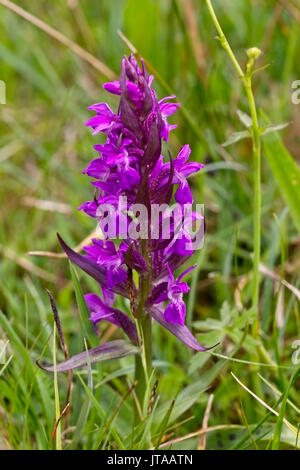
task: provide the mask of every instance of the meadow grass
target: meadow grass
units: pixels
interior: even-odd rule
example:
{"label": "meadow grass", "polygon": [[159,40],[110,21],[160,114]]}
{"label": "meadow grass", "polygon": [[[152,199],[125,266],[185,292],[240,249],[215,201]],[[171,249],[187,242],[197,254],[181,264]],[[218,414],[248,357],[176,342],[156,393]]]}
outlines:
{"label": "meadow grass", "polygon": [[[0,448],[7,449],[204,449],[293,449],[299,447],[299,370],[292,360],[294,340],[300,340],[299,289],[299,251],[300,209],[299,144],[300,106],[291,103],[292,82],[300,77],[300,66],[298,60],[300,8],[296,1],[251,0],[213,1],[215,11],[232,49],[243,71],[248,60],[246,49],[255,46],[262,50],[252,82],[260,127],[289,122],[281,132],[262,135],[260,260],[258,333],[253,334],[257,315],[253,308],[254,180],[251,139],[234,136],[235,144],[222,147],[234,132],[246,132],[246,128],[235,111],[249,114],[248,102],[240,80],[219,41],[205,2],[170,0],[115,0],[91,3],[85,0],[51,2],[22,0],[17,4],[55,30],[42,30],[10,9],[0,0],[0,79],[6,83],[6,105],[1,104],[0,163],[1,224],[0,229],[0,345],[7,342],[5,358],[0,365]],[[177,128],[170,137],[168,148],[174,155],[184,143],[190,144],[194,161],[205,162],[205,169],[192,179],[194,200],[205,204],[206,228],[205,246],[188,263],[199,267],[188,275],[190,287],[187,321],[200,342],[206,345],[220,343],[214,351],[194,354],[157,324],[153,325],[153,356],[155,371],[152,382],[159,380],[151,411],[141,422],[134,413],[134,358],[129,357],[93,365],[73,373],[71,400],[54,432],[57,419],[65,408],[68,392],[68,377],[64,374],[47,374],[36,365],[36,360],[61,361],[65,356],[54,336],[53,317],[46,289],[50,290],[55,298],[70,356],[100,343],[87,319],[88,313],[82,295],[97,286],[95,282],[69,265],[66,258],[27,255],[29,251],[61,252],[55,235],[58,231],[73,248],[95,230],[94,222],[75,208],[91,197],[91,188],[81,172],[94,154],[95,139],[83,124],[91,116],[86,108],[92,103],[108,100],[101,84],[119,73],[120,58],[132,48],[146,60],[149,70],[156,76],[155,85],[159,98],[174,91],[182,105],[176,116]],[[102,325],[100,342],[121,337],[113,326]],[[118,102],[112,97],[110,103],[113,108]],[[64,41],[57,32],[72,41]]]}

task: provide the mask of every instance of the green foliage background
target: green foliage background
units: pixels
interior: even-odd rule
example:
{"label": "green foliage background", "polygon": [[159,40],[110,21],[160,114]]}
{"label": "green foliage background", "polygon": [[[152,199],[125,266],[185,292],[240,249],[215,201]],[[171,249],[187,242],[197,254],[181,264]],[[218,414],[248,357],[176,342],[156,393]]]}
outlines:
{"label": "green foliage background", "polygon": [[[300,221],[299,192],[299,133],[300,107],[291,103],[292,81],[300,79],[299,48],[300,5],[298,1],[248,0],[214,0],[216,12],[229,41],[241,64],[246,65],[246,48],[257,46],[264,52],[258,65],[270,64],[254,76],[255,96],[262,124],[291,122],[279,135],[270,134],[264,138],[263,175],[262,261],[272,275],[262,273],[260,287],[260,343],[252,338],[248,327],[253,319],[250,311],[253,195],[251,144],[248,138],[224,149],[221,145],[233,131],[244,130],[235,110],[249,111],[240,82],[219,43],[204,2],[193,0],[116,0],[92,2],[87,0],[22,1],[19,5],[84,48],[118,75],[122,56],[130,51],[117,33],[120,29],[147,61],[156,78],[154,83],[159,98],[174,92],[183,106],[171,120],[179,124],[167,146],[175,154],[185,142],[191,144],[193,160],[206,163],[205,169],[191,181],[195,200],[205,204],[207,230],[205,246],[189,264],[199,263],[199,268],[191,274],[187,321],[200,341],[207,345],[221,343],[213,353],[192,353],[156,324],[153,333],[153,354],[159,383],[153,413],[140,424],[132,422],[133,396],[123,399],[133,379],[133,361],[132,357],[93,366],[92,370],[75,373],[69,419],[62,418],[62,444],[64,448],[87,449],[149,448],[164,442],[165,448],[190,449],[270,448],[293,449],[298,443],[299,406],[299,379],[289,382],[297,367],[292,362],[293,342],[300,338],[299,296],[271,278],[284,279],[297,289],[299,285],[299,235]],[[8,342],[6,362],[0,366],[0,447],[19,449],[43,449],[56,448],[50,438],[56,421],[53,377],[38,369],[34,362],[42,355],[51,362],[53,319],[45,288],[50,289],[56,299],[70,353],[75,354],[84,349],[83,332],[79,312],[86,318],[75,272],[72,278],[67,260],[27,255],[32,250],[59,252],[56,231],[75,247],[95,228],[92,220],[75,208],[92,197],[92,189],[82,171],[95,154],[93,145],[102,139],[92,137],[84,124],[90,115],[86,107],[95,102],[107,101],[115,108],[117,100],[107,95],[101,87],[107,78],[65,46],[0,4],[0,79],[6,83],[6,105],[0,105],[0,196],[1,206],[0,245],[0,339]],[[205,443],[203,439],[203,419],[210,393],[213,397]],[[64,407],[67,385],[66,376],[58,376],[60,408]],[[82,291],[87,292],[98,287],[86,276],[78,272]],[[117,338],[119,334],[106,325],[101,330],[102,339]],[[271,412],[236,381],[231,372],[276,413]],[[99,339],[87,332],[88,347],[97,344]],[[53,206],[41,207],[41,200],[64,204]],[[57,360],[63,360],[63,353],[57,348]]]}

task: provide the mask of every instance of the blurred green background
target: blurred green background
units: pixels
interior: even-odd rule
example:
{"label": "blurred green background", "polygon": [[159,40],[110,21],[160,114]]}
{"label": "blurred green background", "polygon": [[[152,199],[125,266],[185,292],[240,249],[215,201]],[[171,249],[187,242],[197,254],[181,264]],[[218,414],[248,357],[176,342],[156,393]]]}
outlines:
{"label": "blurred green background", "polygon": [[[37,369],[34,363],[45,347],[44,356],[51,361],[51,348],[48,343],[52,330],[52,316],[45,288],[49,288],[56,299],[71,354],[84,350],[83,339],[67,260],[27,255],[34,250],[60,252],[56,236],[58,231],[74,248],[95,229],[93,220],[75,209],[84,201],[93,198],[93,189],[81,171],[96,154],[92,146],[102,141],[100,134],[93,138],[83,123],[91,116],[86,107],[95,102],[107,101],[115,109],[118,100],[104,92],[101,85],[110,79],[54,38],[0,3],[0,79],[6,83],[6,105],[0,105],[1,126],[0,135],[0,307],[4,314],[1,318],[0,338],[9,340],[8,357],[13,357],[0,373],[0,446],[11,448],[50,448],[55,415],[52,377]],[[237,109],[248,112],[247,100],[233,68],[216,38],[216,32],[202,0],[116,0],[92,2],[87,0],[21,1],[18,5],[79,45],[112,71],[107,74],[119,76],[121,58],[130,51],[118,33],[119,29],[146,60],[155,76],[154,86],[159,98],[174,93],[183,106],[170,120],[179,126],[171,135],[167,148],[174,154],[187,142],[192,148],[192,160],[206,163],[205,169],[191,181],[196,202],[205,204],[207,231],[205,246],[190,263],[197,261],[200,267],[190,279],[191,291],[188,300],[188,322],[206,345],[222,341],[218,353],[228,356],[243,334],[250,304],[251,253],[253,249],[252,222],[253,180],[252,175],[251,142],[247,139],[225,148],[221,145],[233,131],[244,130],[236,114]],[[281,291],[271,278],[264,275],[261,280],[261,342],[276,367],[254,366],[206,354],[192,354],[156,325],[154,332],[154,358],[158,367],[160,400],[152,427],[156,437],[169,400],[182,391],[165,434],[165,440],[186,437],[172,448],[197,448],[201,434],[185,437],[200,430],[209,393],[215,394],[208,424],[217,428],[207,434],[206,448],[267,447],[276,427],[276,417],[271,413],[257,431],[250,432],[266,414],[266,409],[237,384],[230,374],[231,370],[271,406],[286,389],[290,374],[293,340],[300,338],[298,301],[288,288]],[[291,103],[292,82],[300,78],[299,47],[300,2],[296,1],[248,0],[215,0],[214,4],[219,20],[243,68],[247,60],[246,49],[254,45],[264,51],[257,66],[270,65],[254,75],[255,100],[273,123],[291,122],[281,135],[297,165],[300,158],[299,134],[300,106]],[[103,441],[103,424],[127,389],[126,374],[131,378],[132,358],[95,367],[93,388],[95,396],[103,415],[76,375],[69,429],[65,436],[65,445],[76,448],[122,447],[114,434]],[[299,284],[299,237],[280,187],[263,156],[262,261],[277,276],[283,275],[296,289]],[[128,399],[113,419],[113,428],[126,448],[143,446],[128,424],[131,404]],[[286,409],[287,419],[297,425],[300,405],[295,385],[291,392],[292,405]],[[244,344],[236,353],[240,360],[251,361],[255,341],[248,334]],[[279,447],[292,449],[296,444],[295,432],[284,424]],[[86,292],[96,284],[80,273],[82,290]],[[104,338],[117,337],[118,333],[105,326],[102,334]],[[67,386],[63,376],[60,380],[62,402]],[[257,372],[274,385],[276,392],[257,376]],[[265,364],[265,356],[256,359]],[[238,443],[244,435],[247,441]]]}

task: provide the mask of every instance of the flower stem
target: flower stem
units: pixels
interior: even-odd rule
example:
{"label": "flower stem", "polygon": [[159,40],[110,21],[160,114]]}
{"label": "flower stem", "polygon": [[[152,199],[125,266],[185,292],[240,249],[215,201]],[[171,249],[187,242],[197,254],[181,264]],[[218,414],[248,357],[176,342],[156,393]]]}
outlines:
{"label": "flower stem", "polygon": [[258,309],[259,301],[259,270],[261,246],[261,241],[260,237],[261,229],[261,144],[257,114],[251,83],[251,75],[246,78],[246,83],[245,87],[249,103],[252,121],[252,146],[253,154],[254,176],[254,247],[253,270],[252,304],[252,305],[257,311],[256,318],[252,326],[252,333],[255,338],[258,338],[259,332],[259,313]]}
{"label": "flower stem", "polygon": [[213,7],[210,0],[206,0],[207,5],[210,15],[217,30],[219,36],[218,39],[219,39],[222,46],[226,51],[230,58],[235,68],[240,79],[244,79],[244,74],[228,42],[214,11]]}
{"label": "flower stem", "polygon": [[142,413],[145,414],[146,406],[145,399],[147,395],[148,386],[152,371],[152,337],[151,332],[152,328],[151,321],[151,317],[147,314],[137,320],[137,323],[140,341],[141,349],[141,354],[135,356],[135,379],[137,382],[136,391],[136,395],[139,402]]}
{"label": "flower stem", "polygon": [[253,227],[254,247],[253,272],[252,306],[256,311],[256,319],[253,324],[252,333],[255,338],[258,338],[259,332],[259,311],[258,307],[259,301],[259,270],[261,246],[260,234],[261,232],[261,145],[258,120],[256,106],[252,89],[252,71],[255,59],[260,54],[259,50],[254,48],[255,55],[249,55],[249,59],[247,66],[246,73],[244,73],[237,60],[223,32],[212,5],[211,0],[206,0],[206,2],[210,15],[218,33],[218,38],[222,46],[227,53],[236,71],[244,86],[249,104],[249,107],[252,120],[252,125],[250,129],[252,140],[253,163],[254,179],[254,223]]}
{"label": "flower stem", "polygon": [[[145,310],[146,299],[149,291],[151,271],[148,269],[148,273],[140,275],[140,293],[137,316],[137,327],[140,341],[141,351],[141,356],[136,355],[135,370],[135,380],[137,381],[136,394],[142,409],[144,409],[146,393],[148,388],[149,381],[152,371],[152,324],[150,315]],[[148,260],[148,245],[147,240],[142,240],[142,252],[144,259]]]}
{"label": "flower stem", "polygon": [[56,361],[56,325],[54,321],[53,334],[53,354],[54,376],[54,393],[55,403],[56,427],[57,425],[55,432],[56,446],[56,450],[62,450],[61,435],[61,428],[60,417],[61,415],[60,410],[59,397],[58,382],[57,378]]}

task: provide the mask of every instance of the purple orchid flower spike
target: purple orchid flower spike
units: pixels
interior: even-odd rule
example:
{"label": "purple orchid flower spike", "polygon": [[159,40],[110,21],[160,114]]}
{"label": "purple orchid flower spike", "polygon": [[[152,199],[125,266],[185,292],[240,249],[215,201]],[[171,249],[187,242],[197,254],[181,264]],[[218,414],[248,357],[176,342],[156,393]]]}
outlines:
{"label": "purple orchid flower spike", "polygon": [[[119,327],[128,337],[135,349],[137,345],[145,349],[147,375],[151,374],[151,320],[156,321],[188,347],[197,351],[208,349],[201,345],[184,324],[186,308],[183,296],[189,292],[189,286],[181,279],[195,267],[188,268],[176,279],[174,273],[197,249],[191,229],[196,221],[204,221],[200,213],[191,210],[185,215],[186,204],[191,206],[193,198],[187,178],[202,168],[202,164],[188,161],[191,151],[189,145],[184,145],[174,160],[170,153],[165,160],[162,154],[162,140],[168,141],[169,132],[177,126],[168,122],[168,118],[176,112],[180,104],[172,101],[176,96],[169,96],[158,101],[152,86],[153,77],[148,75],[143,60],[140,68],[134,56],[122,59],[122,68],[120,80],[103,84],[105,90],[120,97],[119,107],[115,114],[106,103],[99,103],[88,107],[97,114],[86,123],[95,135],[101,132],[107,135],[106,143],[94,145],[99,156],[91,161],[83,173],[92,178],[92,184],[97,191],[93,200],[86,202],[79,208],[90,216],[98,219],[104,239],[93,239],[91,244],[84,247],[84,255],[75,252],[59,237],[60,244],[72,262],[98,281],[102,291],[102,298],[94,293],[85,294],[85,300],[91,315],[90,319],[98,329],[98,324],[107,321]],[[104,230],[107,219],[105,213],[108,205],[116,212],[116,238]],[[125,313],[114,306],[115,294],[129,299],[130,311]],[[151,212],[153,205],[165,204],[155,223],[151,220]],[[170,216],[169,206],[174,192],[177,206]],[[139,278],[138,289],[134,282],[133,270]],[[114,355],[120,346],[111,348]],[[165,224],[169,220],[169,229],[165,231]],[[144,207],[147,213],[140,219]],[[119,354],[128,354],[127,349]],[[126,236],[122,236],[125,228]],[[138,336],[142,333],[143,340]],[[64,371],[66,366],[60,366]]]}

